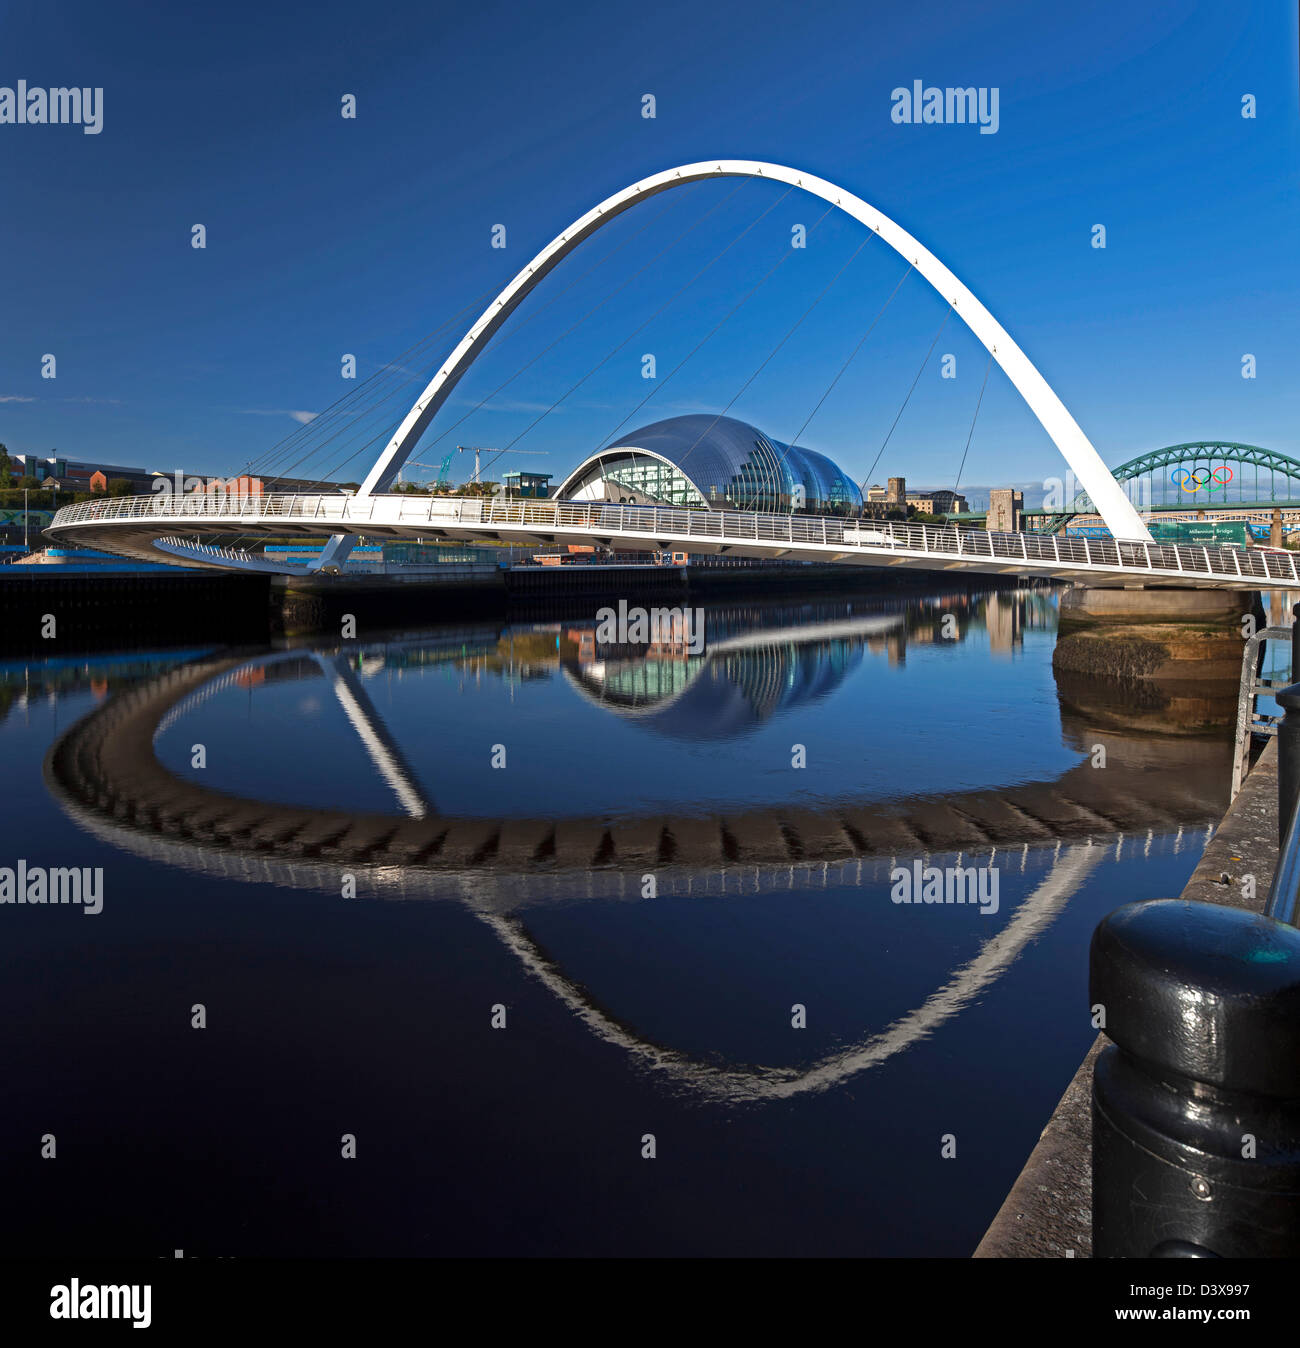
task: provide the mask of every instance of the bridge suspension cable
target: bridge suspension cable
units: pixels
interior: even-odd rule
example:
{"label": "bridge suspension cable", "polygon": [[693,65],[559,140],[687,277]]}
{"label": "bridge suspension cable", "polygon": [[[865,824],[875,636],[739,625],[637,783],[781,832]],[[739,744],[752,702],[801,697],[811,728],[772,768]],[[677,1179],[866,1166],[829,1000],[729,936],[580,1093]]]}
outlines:
{"label": "bridge suspension cable", "polygon": [[[775,273],[789,257],[793,250],[785,246],[778,260],[727,312],[673,368],[613,429],[605,439],[605,443],[611,442],[618,433],[694,356]],[[793,188],[788,188],[769,210],[774,209],[789,195]],[[813,225],[814,230],[829,213],[829,209]],[[604,445],[597,445],[598,451]]]}
{"label": "bridge suspension cable", "polygon": [[[429,354],[429,347],[462,321],[465,315],[476,310],[494,291],[486,291],[476,296],[454,314],[406,350],[387,362],[310,422],[271,447],[250,464],[250,472],[255,467],[264,472],[295,450],[301,450],[310,438],[319,434],[346,411],[349,419],[330,436],[314,445],[291,464],[281,469],[283,475],[307,463],[343,432],[354,432],[359,421],[393,398],[417,379],[426,378],[437,361],[428,361],[413,373],[403,369],[405,363]],[[633,242],[678,203],[670,200],[627,237],[605,252],[502,336],[508,340],[539,318],[573,288]],[[374,437],[336,464],[340,466],[374,443]],[[393,377],[404,373],[407,377],[394,385]],[[326,480],[337,468],[332,465],[324,474]],[[700,184],[692,184],[686,195],[691,195]]]}
{"label": "bridge suspension cable", "polygon": [[[790,186],[779,198],[764,210],[647,318],[615,346],[492,458],[486,466],[490,466],[506,453],[537,425],[589,379],[629,342],[671,306],[674,302],[771,213],[794,190]],[[773,267],[719,323],[713,330],[717,330],[777,268]],[[680,362],[663,382],[684,365],[712,334],[711,332]],[[630,418],[635,410],[615,428],[614,435]],[[642,406],[657,390],[652,391],[638,406]],[[782,262],[788,254],[788,249],[783,252]]]}
{"label": "bridge suspension cable", "polygon": [[959,486],[964,466],[971,444],[976,423],[979,414],[993,359],[991,352],[986,362],[986,366],[969,432],[954,483],[954,493]]}
{"label": "bridge suspension cable", "polygon": [[[826,284],[795,322],[786,332],[753,372],[745,381],[709,425],[697,438],[679,459],[679,467],[683,467],[693,452],[704,440],[721,419],[725,416],[763,370],[779,352],[840,278],[866,245],[871,236],[867,236],[859,244],[847,260]],[[833,205],[820,215],[808,231],[809,238],[831,213]],[[785,254],[767,275],[770,276],[785,260]],[[643,406],[657,390],[653,390],[637,407]],[[752,290],[740,302],[736,308],[745,302],[753,292]],[[777,465],[770,465],[769,474],[775,472]],[[730,312],[721,322],[725,323],[731,316]],[[707,341],[714,333],[710,332],[703,341]],[[680,365],[669,374],[675,374]],[[694,350],[685,359],[689,360]],[[759,284],[763,284],[767,276]],[[780,458],[784,458],[784,450]],[[755,492],[759,491],[756,485]],[[756,498],[751,496],[750,501]]]}
{"label": "bridge suspension cable", "polygon": [[861,492],[865,500],[867,489],[867,484],[874,473],[876,467],[925,369],[947,321],[952,312],[952,305],[949,304],[933,340],[899,409],[878,453],[860,487]]}
{"label": "bridge suspension cable", "polygon": [[[391,375],[392,363],[382,367],[364,381],[350,389],[322,412],[250,461],[249,471],[265,472],[290,453],[302,448],[303,443],[346,412],[351,420],[358,410],[352,403],[363,403],[373,395],[384,379]],[[481,302],[483,296],[476,296],[444,322],[397,357],[398,361],[406,360],[459,322]],[[317,451],[312,449],[291,467],[304,463]]]}
{"label": "bridge suspension cable", "polygon": [[[720,412],[681,457],[679,466],[684,466],[690,455],[729,411],[819,304],[865,247],[871,237],[867,235],[858,245],[850,256],[805,309],[753,372],[744,382]],[[829,207],[815,222],[809,232],[809,237],[829,215],[833,207]],[[757,485],[747,504],[756,499]],[[784,450],[779,459],[784,460]]]}
{"label": "bridge suspension cable", "polygon": [[741,187],[739,182],[723,199],[712,206],[668,244],[639,268],[620,285],[529,360],[517,368],[511,375],[464,414],[428,442],[431,448],[478,411],[543,356],[580,327],[599,310],[651,266],[675,248],[691,233],[732,198]]}
{"label": "bridge suspension cable", "polygon": [[872,332],[913,270],[914,264],[910,263],[907,267],[887,299],[812,409],[790,443],[797,444],[812,421]]}

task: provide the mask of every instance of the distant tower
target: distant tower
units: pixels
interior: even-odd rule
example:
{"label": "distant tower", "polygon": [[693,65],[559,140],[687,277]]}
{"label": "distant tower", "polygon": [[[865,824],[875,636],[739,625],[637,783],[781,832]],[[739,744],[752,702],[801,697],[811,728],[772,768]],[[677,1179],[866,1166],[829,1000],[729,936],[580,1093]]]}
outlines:
{"label": "distant tower", "polygon": [[887,504],[891,507],[906,508],[906,485],[904,476],[888,478]]}
{"label": "distant tower", "polygon": [[1023,492],[1012,489],[991,489],[989,507],[987,515],[987,529],[992,532],[1019,532],[1022,526]]}

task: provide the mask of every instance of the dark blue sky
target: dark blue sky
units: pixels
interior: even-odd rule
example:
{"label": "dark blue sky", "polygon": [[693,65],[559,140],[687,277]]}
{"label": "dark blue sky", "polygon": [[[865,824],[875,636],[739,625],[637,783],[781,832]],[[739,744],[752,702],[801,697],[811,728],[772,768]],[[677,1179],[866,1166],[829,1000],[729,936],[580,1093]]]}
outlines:
{"label": "dark blue sky", "polygon": [[[1296,5],[1282,0],[1246,5],[720,4],[316,4],[308,6],[7,3],[0,21],[0,85],[104,87],[104,128],[96,137],[70,127],[0,125],[0,297],[0,439],[15,449],[214,474],[237,470],[353,387],[339,378],[342,353],[356,353],[363,379],[511,275],[576,216],[634,179],[675,164],[722,156],[786,162],[842,184],[890,214],[948,264],[1011,331],[1111,463],[1177,441],[1224,436],[1299,455]],[[834,213],[669,382],[664,376],[788,249],[791,225],[818,221],[820,202],[789,196],[659,317],[654,310],[781,195],[768,183],[709,183],[638,207],[588,243],[541,287],[462,384],[415,457],[436,462],[455,442],[503,446],[642,323],[647,325],[518,444],[550,455],[497,464],[562,472],[605,440],[648,391],[641,356],[655,354],[662,387],[629,426],[690,410],[721,410],[858,246],[862,227]],[[913,275],[801,439],[861,477],[871,466],[947,307]],[[903,272],[896,256],[871,242],[731,411],[786,441],[794,435]],[[986,365],[984,349],[953,319],[875,471],[938,485],[955,475]],[[1039,480],[1061,469],[1046,435],[995,367],[963,481]],[[890,93],[913,82],[999,89],[1000,130],[893,124]],[[606,304],[461,425],[450,424],[604,299]],[[369,435],[381,435],[419,392],[416,381],[377,411]],[[477,309],[409,369],[413,376],[452,346]],[[207,227],[207,249],[191,248],[192,224]],[[57,356],[57,379],[40,378],[44,354]],[[1257,357],[1258,378],[1241,378],[1243,354]],[[507,226],[507,249],[489,246],[496,223]],[[1258,117],[1242,119],[1242,95],[1256,96]],[[945,353],[956,356],[956,379],[939,377]],[[339,116],[347,93],[357,96],[357,119]],[[1096,223],[1107,227],[1106,250],[1090,246]],[[646,92],[658,102],[654,120],[640,116]],[[358,478],[373,450],[342,471]]]}

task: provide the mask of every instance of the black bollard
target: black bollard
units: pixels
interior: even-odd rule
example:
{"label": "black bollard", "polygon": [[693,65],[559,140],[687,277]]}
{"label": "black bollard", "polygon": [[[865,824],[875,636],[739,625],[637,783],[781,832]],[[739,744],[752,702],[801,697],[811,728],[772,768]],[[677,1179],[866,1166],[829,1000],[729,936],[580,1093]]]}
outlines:
{"label": "black bollard", "polygon": [[1101,921],[1091,945],[1090,999],[1105,1009],[1105,1030],[1113,1042],[1097,1059],[1093,1087],[1093,1253],[1096,1258],[1300,1257],[1300,931],[1288,924],[1233,908],[1176,899],[1124,905]]}

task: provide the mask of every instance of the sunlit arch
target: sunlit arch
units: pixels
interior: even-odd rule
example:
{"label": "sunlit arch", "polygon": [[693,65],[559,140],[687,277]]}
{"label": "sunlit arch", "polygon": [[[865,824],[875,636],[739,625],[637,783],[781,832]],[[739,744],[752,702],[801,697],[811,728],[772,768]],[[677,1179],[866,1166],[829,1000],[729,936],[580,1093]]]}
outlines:
{"label": "sunlit arch", "polygon": [[685,165],[648,177],[612,195],[577,220],[536,255],[497,296],[461,340],[407,414],[360,487],[360,497],[382,492],[388,487],[455,386],[503,323],[545,276],[603,225],[639,202],[674,187],[713,178],[740,177],[767,179],[802,189],[843,210],[871,230],[913,266],[952,307],[998,363],[1063,456],[1116,539],[1150,540],[1150,535],[1137,512],[1081,428],[1027,356],[972,292],[940,261],[899,225],[857,196],[821,178],[788,167],[756,161],[722,160]]}

